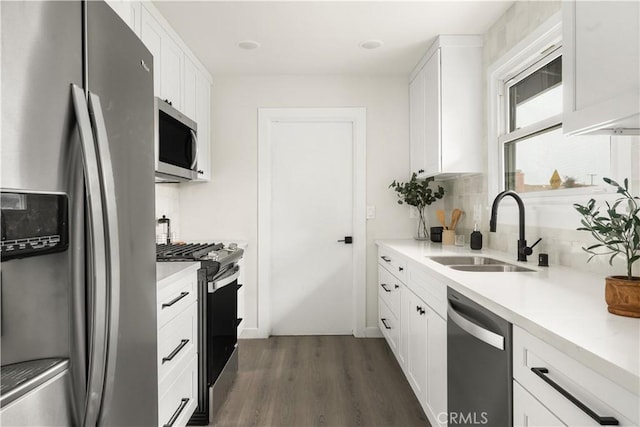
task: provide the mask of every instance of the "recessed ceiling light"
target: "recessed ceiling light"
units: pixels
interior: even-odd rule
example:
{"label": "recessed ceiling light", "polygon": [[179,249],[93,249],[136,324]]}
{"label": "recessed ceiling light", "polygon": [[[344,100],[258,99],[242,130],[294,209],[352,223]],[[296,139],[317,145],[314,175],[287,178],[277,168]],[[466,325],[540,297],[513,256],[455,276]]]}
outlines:
{"label": "recessed ceiling light", "polygon": [[372,49],[376,49],[382,46],[383,42],[380,40],[368,40],[358,43],[361,48],[370,50]]}
{"label": "recessed ceiling light", "polygon": [[242,49],[248,50],[252,50],[260,48],[261,44],[253,40],[243,40],[238,43],[238,47]]}

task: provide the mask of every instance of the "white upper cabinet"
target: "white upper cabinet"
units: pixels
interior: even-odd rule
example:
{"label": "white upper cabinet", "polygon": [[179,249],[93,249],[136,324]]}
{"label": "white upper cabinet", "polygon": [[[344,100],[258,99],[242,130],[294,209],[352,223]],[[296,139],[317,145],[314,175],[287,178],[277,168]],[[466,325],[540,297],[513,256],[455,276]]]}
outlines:
{"label": "white upper cabinet", "polygon": [[182,85],[183,83],[183,74],[184,54],[176,42],[169,36],[165,34],[162,40],[161,55],[160,97],[170,102],[172,106],[179,110],[184,112],[182,103],[183,95]]}
{"label": "white upper cabinet", "polygon": [[563,84],[564,88],[563,128],[564,134],[598,133],[613,134],[640,133],[640,3],[636,1],[567,1],[562,3],[563,11]]}
{"label": "white upper cabinet", "polygon": [[134,32],[136,35],[140,36],[140,15],[141,7],[140,2],[127,0],[106,0],[106,2],[122,19]]}
{"label": "white upper cabinet", "polygon": [[198,176],[197,181],[209,181],[211,178],[212,163],[211,158],[211,128],[210,124],[211,118],[211,108],[210,104],[211,92],[211,84],[201,73],[197,73],[195,85],[196,92],[195,107],[195,119],[198,125]]}
{"label": "white upper cabinet", "polygon": [[140,12],[140,37],[154,57],[154,94],[160,98],[168,101],[177,109],[197,123],[198,145],[198,181],[209,181],[211,177],[211,151],[210,147],[211,131],[210,122],[211,106],[210,102],[211,90],[211,78],[196,58],[151,3],[143,1]]}
{"label": "white upper cabinet", "polygon": [[196,83],[198,76],[198,72],[196,66],[189,56],[185,55],[184,59],[183,92],[183,107],[182,112],[191,118],[196,119]]}
{"label": "white upper cabinet", "polygon": [[442,35],[437,38],[411,75],[410,96],[411,172],[416,172],[420,178],[432,176],[446,178],[461,174],[482,172],[482,37],[473,35]]}
{"label": "white upper cabinet", "polygon": [[141,12],[141,38],[154,57],[154,94],[162,99],[166,100],[179,110],[182,110],[182,93],[184,53],[168,32],[151,13],[148,8],[148,4],[143,4]]}
{"label": "white upper cabinet", "polygon": [[160,81],[162,72],[161,67],[161,59],[162,40],[164,32],[156,20],[148,11],[146,7],[142,7],[141,12],[140,38],[154,57],[154,96],[160,96]]}

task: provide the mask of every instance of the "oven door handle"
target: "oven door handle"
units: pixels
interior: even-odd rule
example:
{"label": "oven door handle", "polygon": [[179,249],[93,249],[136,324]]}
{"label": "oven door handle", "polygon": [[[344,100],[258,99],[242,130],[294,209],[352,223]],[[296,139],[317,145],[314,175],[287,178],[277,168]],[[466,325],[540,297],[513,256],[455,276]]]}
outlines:
{"label": "oven door handle", "polygon": [[230,269],[225,273],[221,276],[208,283],[208,292],[211,293],[215,292],[215,290],[232,283],[237,280],[240,274],[240,267],[236,265],[236,266]]}

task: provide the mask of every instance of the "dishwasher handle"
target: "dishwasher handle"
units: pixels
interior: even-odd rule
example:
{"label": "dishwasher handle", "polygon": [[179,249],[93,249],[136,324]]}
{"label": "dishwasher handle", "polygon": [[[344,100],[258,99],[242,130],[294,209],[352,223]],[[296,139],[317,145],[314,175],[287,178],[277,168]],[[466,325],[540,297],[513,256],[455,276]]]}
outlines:
{"label": "dishwasher handle", "polygon": [[482,327],[460,315],[450,303],[448,303],[447,313],[449,318],[459,327],[476,338],[500,350],[504,351],[505,347],[504,343],[506,339],[501,335],[497,334]]}

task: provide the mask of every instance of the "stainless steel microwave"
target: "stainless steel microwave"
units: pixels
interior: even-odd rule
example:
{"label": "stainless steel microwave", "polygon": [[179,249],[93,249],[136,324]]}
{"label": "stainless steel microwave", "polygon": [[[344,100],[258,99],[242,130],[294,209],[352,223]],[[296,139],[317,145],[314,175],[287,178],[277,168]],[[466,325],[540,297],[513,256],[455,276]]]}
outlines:
{"label": "stainless steel microwave", "polygon": [[198,168],[197,161],[198,155],[197,124],[167,102],[155,97],[156,146],[156,181],[176,182],[194,180],[198,175]]}

